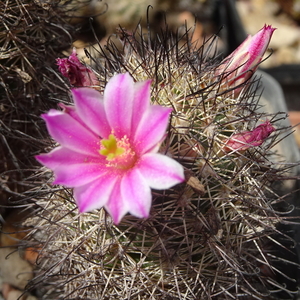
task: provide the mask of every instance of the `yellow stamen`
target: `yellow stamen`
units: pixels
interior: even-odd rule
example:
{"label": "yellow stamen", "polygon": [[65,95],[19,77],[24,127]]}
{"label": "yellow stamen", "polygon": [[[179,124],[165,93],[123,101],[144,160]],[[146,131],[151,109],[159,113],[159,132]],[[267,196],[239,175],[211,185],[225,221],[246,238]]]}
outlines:
{"label": "yellow stamen", "polygon": [[117,146],[117,142],[116,138],[113,134],[109,134],[109,139],[105,139],[101,140],[101,144],[105,147],[102,149],[100,149],[99,153],[107,157],[107,160],[111,161],[112,160],[118,156],[124,153],[125,149]]}

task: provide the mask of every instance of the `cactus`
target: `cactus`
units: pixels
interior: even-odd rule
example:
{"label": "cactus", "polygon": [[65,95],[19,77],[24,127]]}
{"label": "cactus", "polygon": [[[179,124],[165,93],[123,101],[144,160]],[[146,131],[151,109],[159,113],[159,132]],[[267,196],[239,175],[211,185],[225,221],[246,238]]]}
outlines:
{"label": "cactus", "polygon": [[[284,179],[285,168],[275,164],[271,157],[277,156],[272,150],[282,129],[274,127],[281,114],[272,115],[257,112],[259,96],[255,94],[257,80],[247,81],[233,88],[224,87],[225,70],[222,75],[216,73],[219,63],[213,54],[214,40],[197,49],[188,42],[180,46],[177,39],[167,34],[158,42],[148,43],[148,36],[140,32],[128,33],[124,31],[119,34],[123,47],[122,51],[109,43],[93,67],[100,80],[99,90],[103,90],[108,80],[116,73],[129,72],[136,82],[152,79],[151,92],[151,103],[174,108],[165,140],[160,147],[160,152],[170,156],[184,166],[186,181],[168,190],[152,190],[152,205],[149,218],[139,219],[131,215],[125,215],[119,224],[115,225],[105,209],[79,214],[71,189],[49,185],[53,174],[43,167],[36,173],[42,180],[36,190],[35,200],[37,208],[25,224],[33,226],[28,239],[39,252],[35,279],[29,284],[28,289],[37,288],[42,291],[43,299],[213,299],[269,299],[281,290],[289,297],[292,292],[277,280],[278,270],[272,262],[280,259],[272,250],[276,244],[281,244],[273,237],[279,233],[277,226],[285,219],[285,215],[276,211],[274,205],[284,200],[273,190],[273,184]],[[229,149],[226,144],[234,134],[241,136],[256,131],[263,121],[272,128],[264,135],[263,142],[240,149]]]}
{"label": "cactus", "polygon": [[[3,151],[0,162],[3,188],[0,193],[2,204],[6,205],[28,196],[21,193],[31,188],[31,180],[25,179],[32,174],[32,166],[37,164],[33,156],[40,149],[45,146],[42,137],[46,138],[44,126],[40,121],[39,115],[57,103],[56,97],[62,99],[66,95],[67,87],[57,75],[55,60],[63,51],[70,47],[72,40],[72,33],[74,29],[64,21],[60,1],[34,1],[28,0],[19,1],[9,0],[0,2],[0,34],[1,48],[0,53],[1,83],[0,87],[1,115],[1,142]],[[0,213],[5,210],[1,206]]]}

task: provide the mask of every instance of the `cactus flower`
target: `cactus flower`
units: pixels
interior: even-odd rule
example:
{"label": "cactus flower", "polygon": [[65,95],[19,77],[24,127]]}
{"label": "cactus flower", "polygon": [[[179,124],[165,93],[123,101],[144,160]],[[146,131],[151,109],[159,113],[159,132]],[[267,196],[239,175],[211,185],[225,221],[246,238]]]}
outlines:
{"label": "cactus flower", "polygon": [[233,134],[225,143],[224,150],[228,152],[233,151],[241,151],[246,150],[251,147],[260,146],[265,140],[275,129],[269,121],[267,121],[262,124],[258,125],[254,130],[250,131],[245,131],[237,134]]}
{"label": "cactus flower", "polygon": [[67,78],[69,80],[70,84],[76,87],[81,87],[99,85],[99,81],[93,71],[81,63],[77,57],[76,48],[73,48],[73,51],[71,55],[67,58],[57,59],[57,63],[59,70],[63,76]]}
{"label": "cactus flower", "polygon": [[46,123],[49,134],[61,145],[49,153],[36,156],[37,161],[54,171],[55,177],[53,184],[60,184],[74,189],[74,197],[81,213],[104,207],[109,213],[117,225],[123,216],[128,212],[137,217],[148,217],[151,204],[151,188],[164,190],[184,181],[183,166],[171,158],[157,152],[160,144],[164,138],[172,109],[156,105],[150,105],[150,81],[135,83],[128,73],[114,76],[107,84],[103,94],[91,88],[76,88],[71,91],[76,106],[64,106],[62,111],[52,109],[42,116]]}
{"label": "cactus flower", "polygon": [[[264,27],[253,36],[249,35],[245,40],[238,48],[222,61],[220,65],[217,69],[215,75],[221,75],[222,79],[221,83],[226,85],[226,88],[231,87],[231,86],[236,87],[247,81],[252,75],[256,70],[264,55],[266,51],[275,28],[269,25],[265,25]],[[240,88],[234,91],[239,92]]]}

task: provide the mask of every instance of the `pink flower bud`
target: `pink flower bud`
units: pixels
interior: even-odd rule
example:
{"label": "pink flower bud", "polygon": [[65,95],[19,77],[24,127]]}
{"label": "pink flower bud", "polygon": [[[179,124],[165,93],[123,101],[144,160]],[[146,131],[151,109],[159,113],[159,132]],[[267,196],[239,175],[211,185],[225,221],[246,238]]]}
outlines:
{"label": "pink flower bud", "polygon": [[64,77],[68,78],[70,84],[76,87],[92,86],[99,85],[99,81],[93,71],[81,63],[77,57],[76,48],[73,48],[73,51],[69,58],[57,59],[57,63],[59,70]]}
{"label": "pink flower bud", "polygon": [[[256,70],[263,57],[263,56],[266,51],[273,33],[275,29],[270,25],[265,25],[262,29],[253,36],[249,35],[246,39],[238,48],[222,61],[220,65],[216,70],[216,75],[221,75],[222,79],[221,83],[226,85],[227,87],[238,86],[247,81],[253,74]],[[242,88],[236,90],[236,92],[240,92],[238,91]]]}
{"label": "pink flower bud", "polygon": [[259,146],[265,141],[265,140],[275,129],[269,121],[264,122],[266,123],[261,124],[251,131],[247,131],[236,134],[234,134],[229,138],[225,141],[225,144],[224,149],[226,152],[235,151],[242,151],[252,147]]}

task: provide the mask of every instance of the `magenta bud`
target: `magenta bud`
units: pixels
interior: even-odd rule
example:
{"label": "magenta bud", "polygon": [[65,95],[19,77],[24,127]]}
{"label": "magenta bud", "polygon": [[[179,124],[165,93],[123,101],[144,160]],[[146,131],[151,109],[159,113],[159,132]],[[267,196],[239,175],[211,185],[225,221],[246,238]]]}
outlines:
{"label": "magenta bud", "polygon": [[58,68],[62,75],[68,79],[71,85],[75,87],[85,87],[99,85],[99,81],[96,76],[94,72],[89,68],[82,64],[77,57],[76,48],[73,48],[73,51],[69,58],[61,58],[63,59],[58,58],[57,61]]}
{"label": "magenta bud", "polygon": [[263,143],[266,139],[275,129],[269,121],[264,122],[266,123],[261,124],[251,131],[247,131],[236,134],[234,134],[229,138],[225,141],[225,144],[224,149],[226,152],[235,151],[242,151],[252,147],[259,146]]}
{"label": "magenta bud", "polygon": [[264,27],[253,36],[249,35],[241,45],[233,52],[222,61],[220,65],[216,70],[215,74],[218,76],[222,76],[221,84],[225,84],[226,87],[237,87],[237,90],[234,92],[239,92],[241,88],[239,86],[250,78],[256,70],[264,55],[267,49],[273,33],[276,28],[274,28],[270,25],[264,25]]}

